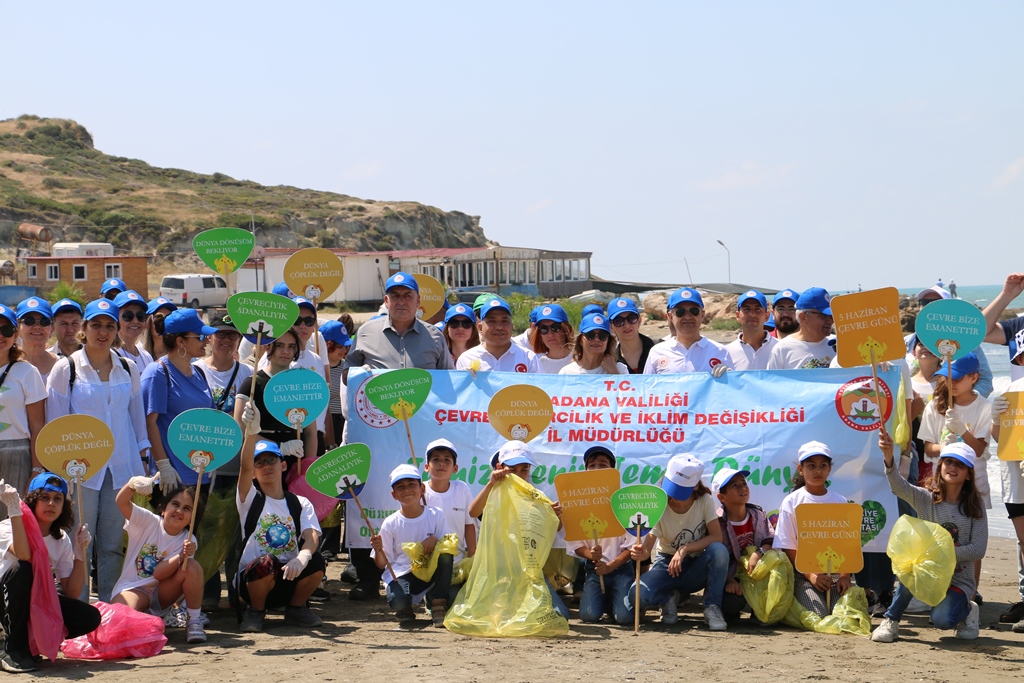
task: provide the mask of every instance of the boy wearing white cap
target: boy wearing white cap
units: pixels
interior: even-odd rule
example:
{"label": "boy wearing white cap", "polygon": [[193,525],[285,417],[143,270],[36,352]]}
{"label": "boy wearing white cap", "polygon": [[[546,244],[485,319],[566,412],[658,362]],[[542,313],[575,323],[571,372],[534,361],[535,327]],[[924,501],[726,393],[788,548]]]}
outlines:
{"label": "boy wearing white cap", "polygon": [[385,584],[388,603],[402,622],[415,620],[413,608],[414,596],[425,592],[429,601],[433,626],[443,627],[444,618],[449,604],[454,558],[450,553],[439,554],[437,567],[430,580],[425,581],[412,574],[412,561],[402,548],[403,543],[421,543],[425,555],[429,555],[444,536],[454,533],[441,510],[423,505],[424,486],[419,471],[411,465],[400,465],[391,472],[390,478],[393,498],[402,506],[383,521],[378,534],[370,537],[373,558],[377,567],[383,571],[382,577]]}
{"label": "boy wearing white cap", "polygon": [[731,552],[723,602],[723,612],[727,619],[738,619],[741,611],[747,604],[740,584],[735,577],[738,565],[746,548],[753,545],[754,550],[746,564],[746,572],[752,572],[762,557],[772,546],[774,530],[763,509],[749,502],[750,494],[746,478],[750,472],[723,467],[716,473],[712,483],[712,496],[722,504],[723,511],[719,519],[725,546]]}
{"label": "boy wearing white cap", "polygon": [[428,506],[440,509],[444,514],[450,526],[459,536],[459,553],[470,558],[476,553],[476,531],[475,520],[468,514],[473,497],[468,485],[464,481],[452,481],[452,475],[458,471],[457,454],[454,444],[443,437],[428,444],[425,454],[425,471],[429,476],[425,490],[425,499]]}

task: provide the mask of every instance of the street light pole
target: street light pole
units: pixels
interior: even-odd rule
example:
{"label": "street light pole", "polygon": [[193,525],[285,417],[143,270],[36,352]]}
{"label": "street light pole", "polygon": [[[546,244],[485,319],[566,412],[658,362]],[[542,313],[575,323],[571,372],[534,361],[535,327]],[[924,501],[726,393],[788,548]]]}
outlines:
{"label": "street light pole", "polygon": [[727,253],[728,275],[728,282],[730,285],[732,281],[731,274],[731,253],[727,246],[720,240],[716,240],[718,244],[719,244],[725,249]]}

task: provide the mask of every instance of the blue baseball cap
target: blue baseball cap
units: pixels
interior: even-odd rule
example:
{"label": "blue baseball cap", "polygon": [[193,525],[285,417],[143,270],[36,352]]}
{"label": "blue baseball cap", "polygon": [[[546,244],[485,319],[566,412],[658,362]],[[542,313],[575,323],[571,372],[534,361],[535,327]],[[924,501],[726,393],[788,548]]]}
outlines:
{"label": "blue baseball cap", "polygon": [[780,291],[775,294],[773,300],[773,306],[778,304],[782,300],[789,300],[795,303],[798,297],[799,296],[795,290],[786,288]]}
{"label": "blue baseball cap", "polygon": [[316,307],[313,302],[305,298],[300,296],[295,296],[293,300],[297,306],[302,307],[304,306],[309,308],[316,314]]}
{"label": "blue baseball cap", "polygon": [[0,315],[7,319],[13,326],[17,327],[18,323],[16,315],[13,310],[6,306],[0,305]]}
{"label": "blue baseball cap", "polygon": [[737,303],[737,310],[741,309],[744,303],[750,300],[754,300],[762,306],[766,311],[768,307],[766,297],[760,292],[756,290],[749,290],[739,296]]}
{"label": "blue baseball cap", "polygon": [[169,311],[177,310],[177,306],[172,302],[164,297],[161,296],[154,299],[149,302],[146,311],[148,315],[152,315],[162,309],[169,309]]}
{"label": "blue baseball cap", "polygon": [[529,320],[532,324],[536,324],[538,321],[537,315],[538,316],[541,309],[544,308],[544,305],[539,305],[534,307],[531,311],[529,316]]}
{"label": "blue baseball cap", "polygon": [[621,297],[612,300],[609,304],[608,309],[608,315],[612,320],[622,314],[633,313],[639,315],[639,310],[635,303],[631,298]]}
{"label": "blue baseball cap", "polygon": [[770,330],[775,329],[776,325],[773,314],[770,314],[768,320],[764,323],[764,327]]}
{"label": "blue baseball cap", "polygon": [[212,335],[217,332],[216,328],[205,325],[201,319],[198,312],[194,309],[188,308],[183,308],[174,311],[167,316],[164,320],[164,334],[175,334],[194,333],[204,336]]}
{"label": "blue baseball cap", "polygon": [[582,310],[581,315],[586,316],[592,314],[600,314],[604,315],[605,312],[603,307],[600,304],[592,303],[585,306]]}
{"label": "blue baseball cap", "polygon": [[279,445],[273,441],[267,440],[259,440],[255,446],[254,451],[254,459],[264,453],[270,453],[276,455],[279,459],[283,460],[284,456],[281,452]]}
{"label": "blue baseball cap", "polygon": [[320,326],[320,331],[326,341],[331,341],[341,346],[351,346],[353,342],[350,337],[344,324],[339,321],[333,320],[326,322]]}
{"label": "blue baseball cap", "polygon": [[419,288],[418,284],[413,276],[406,272],[397,272],[388,279],[385,286],[385,293],[389,292],[393,287],[406,287],[418,293]]}
{"label": "blue baseball cap", "polygon": [[107,316],[117,321],[119,317],[119,307],[112,301],[105,299],[98,299],[88,303],[84,313],[84,320],[88,321],[99,316]]}
{"label": "blue baseball cap", "polygon": [[68,484],[63,478],[51,472],[43,472],[33,477],[28,486],[27,492],[39,490],[44,490],[63,494],[66,497],[68,493]]}
{"label": "blue baseball cap", "polygon": [[471,307],[463,303],[459,303],[450,308],[445,315],[444,322],[446,324],[453,318],[459,316],[465,317],[474,322],[477,320],[475,313]]}
{"label": "blue baseball cap", "polygon": [[101,294],[105,295],[107,293],[114,290],[118,292],[126,291],[128,288],[126,284],[123,280],[117,278],[113,278],[105,281],[101,287]]}
{"label": "blue baseball cap", "polygon": [[816,287],[812,287],[803,291],[796,300],[796,308],[799,310],[812,310],[817,311],[825,315],[831,316],[830,301],[831,297],[825,288]]}
{"label": "blue baseball cap", "polygon": [[32,313],[39,313],[49,318],[52,318],[52,311],[49,302],[37,296],[33,296],[23,300],[17,305],[16,314],[18,320],[25,315]]}
{"label": "blue baseball cap", "polygon": [[696,289],[688,287],[684,287],[672,292],[668,299],[667,307],[671,309],[682,303],[695,303],[703,309],[704,305],[701,295]]}
{"label": "blue baseball cap", "polygon": [[51,308],[53,315],[66,312],[76,312],[80,315],[83,315],[83,310],[80,304],[70,299],[65,298],[58,301],[51,306]]}
{"label": "blue baseball cap", "polygon": [[494,296],[483,305],[480,314],[481,319],[485,318],[488,313],[495,310],[503,310],[511,315],[512,312],[509,304],[500,297]]}
{"label": "blue baseball cap", "polygon": [[272,293],[290,298],[294,296],[286,283],[282,281],[274,286],[272,290]]}
{"label": "blue baseball cap", "polygon": [[543,305],[537,316],[537,323],[547,320],[562,323],[568,322],[568,315],[561,305],[552,303]]}
{"label": "blue baseball cap", "polygon": [[582,319],[579,333],[584,334],[594,330],[602,330],[610,333],[609,319],[602,314],[589,314]]}
{"label": "blue baseball cap", "polygon": [[135,304],[143,306],[145,308],[147,307],[147,303],[143,297],[133,290],[129,290],[119,293],[113,300],[114,304],[120,309],[128,305]]}
{"label": "blue baseball cap", "polygon": [[943,446],[940,452],[939,459],[948,458],[955,459],[971,469],[975,467],[976,454],[973,448],[964,442],[956,442]]}
{"label": "blue baseball cap", "polygon": [[[958,381],[966,375],[979,372],[980,362],[976,354],[972,352],[967,354],[951,363],[951,376],[954,381]],[[936,376],[940,375],[947,376],[946,364],[940,361],[939,367],[936,371]]]}

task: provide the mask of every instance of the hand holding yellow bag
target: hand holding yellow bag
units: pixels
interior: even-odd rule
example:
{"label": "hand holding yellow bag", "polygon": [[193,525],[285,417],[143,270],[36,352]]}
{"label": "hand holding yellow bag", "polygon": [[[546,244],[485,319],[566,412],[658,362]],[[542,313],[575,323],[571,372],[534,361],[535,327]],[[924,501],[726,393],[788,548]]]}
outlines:
{"label": "hand holding yellow bag", "polygon": [[769,550],[760,560],[749,575],[746,569],[750,556],[755,550],[755,546],[749,546],[744,551],[742,559],[739,563],[737,578],[741,585],[744,597],[758,619],[767,624],[775,623],[783,619],[789,610],[793,598],[794,570],[787,556],[780,550]]}

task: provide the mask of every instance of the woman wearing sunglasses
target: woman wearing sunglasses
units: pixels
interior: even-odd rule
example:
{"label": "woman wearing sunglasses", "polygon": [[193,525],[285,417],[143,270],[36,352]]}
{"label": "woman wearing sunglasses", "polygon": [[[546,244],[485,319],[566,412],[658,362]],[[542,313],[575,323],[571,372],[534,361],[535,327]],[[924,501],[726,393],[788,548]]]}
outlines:
{"label": "woman wearing sunglasses", "polygon": [[655,341],[649,337],[640,333],[640,314],[634,300],[620,296],[609,303],[608,312],[612,330],[617,342],[616,360],[626,366],[630,374],[641,374],[645,365],[651,349],[655,345]]}
{"label": "woman wearing sunglasses", "polygon": [[470,306],[460,303],[450,308],[446,314],[442,333],[446,341],[454,363],[465,351],[478,345],[480,341],[477,325],[476,315]]}
{"label": "woman wearing sunglasses", "polygon": [[17,316],[19,323],[19,339],[23,353],[23,359],[36,367],[45,385],[48,376],[57,360],[56,355],[48,351],[46,347],[53,330],[52,322],[53,316],[50,305],[46,300],[33,296],[19,303],[17,309]]}
{"label": "woman wearing sunglasses", "polygon": [[133,361],[141,373],[148,365],[154,362],[153,356],[146,350],[139,345],[140,338],[147,329],[147,303],[135,290],[127,290],[117,295],[113,303],[118,308],[120,317],[118,331],[119,346],[116,346],[116,353],[122,357]]}
{"label": "woman wearing sunglasses", "polygon": [[629,374],[626,364],[616,361],[616,342],[611,336],[609,321],[603,314],[591,314],[584,317],[581,323],[580,334],[576,337],[572,355],[573,361],[559,371],[559,374]]}
{"label": "woman wearing sunglasses", "polygon": [[[119,311],[115,303],[104,298],[89,303],[85,309],[83,329],[78,334],[83,347],[56,364],[48,382],[47,422],[71,414],[90,415],[109,425],[113,435],[114,450],[106,465],[82,484],[81,495],[84,519],[78,521],[92,531],[96,560],[97,591],[100,601],[109,602],[122,568],[121,546],[124,520],[120,518],[116,498],[117,492],[133,477],[146,475],[142,459],[150,446],[141,391],[140,372],[132,361],[121,358],[111,349],[118,332]],[[89,576],[93,550],[86,549],[86,576]],[[87,601],[90,588],[86,579],[79,597]]]}
{"label": "woman wearing sunglasses", "polygon": [[[35,439],[45,422],[45,409],[46,389],[39,372],[32,364],[22,361],[23,352],[18,346],[18,321],[15,311],[8,307],[0,305],[0,388],[3,392],[0,402],[0,477],[19,491],[25,491],[30,479],[35,475],[45,471],[35,456]],[[0,519],[7,519],[5,511],[0,514]]]}
{"label": "woman wearing sunglasses", "polygon": [[557,374],[573,360],[571,355],[574,332],[564,308],[557,304],[546,304],[538,311],[536,328],[533,338],[533,349],[537,357],[537,362],[541,372],[547,374]]}

